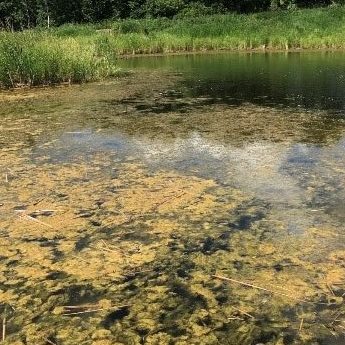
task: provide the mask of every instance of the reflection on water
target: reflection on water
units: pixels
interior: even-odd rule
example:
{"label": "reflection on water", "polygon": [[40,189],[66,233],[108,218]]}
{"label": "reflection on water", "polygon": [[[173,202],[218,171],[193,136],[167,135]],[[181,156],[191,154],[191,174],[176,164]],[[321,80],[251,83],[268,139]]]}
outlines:
{"label": "reflection on water", "polygon": [[[125,61],[138,69],[135,74],[120,80],[74,87],[3,94],[0,100],[0,113],[3,119],[0,129],[1,160],[0,205],[0,318],[7,320],[7,344],[88,344],[99,345],[122,344],[296,344],[341,344],[345,341],[343,328],[345,311],[343,306],[345,273],[344,223],[345,215],[345,116],[343,112],[343,54],[214,55],[159,58]],[[215,274],[253,285],[262,289],[216,279]]]}
{"label": "reflection on water", "polygon": [[195,55],[171,57],[159,57],[147,59],[133,59],[122,61],[123,66],[133,68],[160,68],[169,69],[183,74],[184,78],[181,84],[186,87],[185,92],[195,97],[205,96],[211,97],[213,101],[224,101],[230,104],[239,104],[246,102],[263,105],[303,107],[304,108],[344,110],[345,88],[345,66],[344,53],[324,52],[326,53],[285,53],[279,54],[261,53]]}

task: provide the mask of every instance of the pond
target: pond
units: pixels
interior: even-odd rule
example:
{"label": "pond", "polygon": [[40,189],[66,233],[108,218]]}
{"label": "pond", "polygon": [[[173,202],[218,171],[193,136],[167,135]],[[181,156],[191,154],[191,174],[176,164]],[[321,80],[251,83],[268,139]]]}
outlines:
{"label": "pond", "polygon": [[345,296],[345,54],[338,52],[319,53],[233,53],[137,58],[118,61],[121,66],[132,71],[128,76],[103,82],[42,89],[31,89],[0,92],[0,328],[3,344],[29,345],[196,344],[287,345],[292,344],[328,345],[345,344]]}

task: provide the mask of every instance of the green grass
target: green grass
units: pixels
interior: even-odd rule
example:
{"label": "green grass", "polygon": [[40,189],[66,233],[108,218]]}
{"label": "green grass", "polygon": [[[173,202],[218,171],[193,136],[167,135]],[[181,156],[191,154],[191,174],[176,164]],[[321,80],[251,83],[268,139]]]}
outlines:
{"label": "green grass", "polygon": [[345,49],[345,7],[333,8],[270,12],[248,15],[233,14],[171,20],[161,19],[126,20],[84,25],[65,25],[57,28],[32,30],[21,33],[0,33],[0,86],[5,87],[12,87],[20,85],[36,85],[66,82],[81,82],[103,78],[116,73],[116,57],[122,55],[182,52],[191,52],[212,50],[289,49]]}
{"label": "green grass", "polygon": [[46,85],[62,83],[66,82],[71,83],[77,83],[100,79],[118,73],[113,59],[111,60],[104,55],[99,53],[99,47],[96,42],[86,41],[81,38],[76,39],[71,37],[62,38],[54,36],[50,33],[31,32],[15,33],[0,33],[0,86],[7,88],[12,87],[25,86]]}

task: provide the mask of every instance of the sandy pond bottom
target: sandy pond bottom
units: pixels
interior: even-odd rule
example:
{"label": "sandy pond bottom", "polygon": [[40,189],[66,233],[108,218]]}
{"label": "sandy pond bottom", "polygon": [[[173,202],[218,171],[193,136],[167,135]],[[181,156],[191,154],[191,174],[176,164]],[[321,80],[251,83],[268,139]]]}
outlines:
{"label": "sandy pond bottom", "polygon": [[[285,110],[247,104],[231,106],[201,98],[185,98],[174,88],[181,76],[151,71],[104,83],[44,90],[3,93],[0,100],[1,123],[0,128],[0,313],[3,344],[25,345],[198,344],[254,345],[259,344],[345,344],[345,311],[343,301],[345,290],[344,200],[345,194],[345,122],[341,117],[315,111]],[[239,282],[217,279],[214,275],[230,278]]]}

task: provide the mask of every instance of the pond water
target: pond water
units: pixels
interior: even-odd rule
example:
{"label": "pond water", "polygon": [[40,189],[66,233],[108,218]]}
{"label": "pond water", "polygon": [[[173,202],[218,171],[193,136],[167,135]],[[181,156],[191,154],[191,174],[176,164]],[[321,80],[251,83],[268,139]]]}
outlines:
{"label": "pond water", "polygon": [[328,345],[345,343],[345,309],[343,305],[345,290],[345,55],[341,53],[322,53],[221,54],[136,58],[118,61],[120,65],[133,72],[124,78],[85,85],[32,90],[0,92],[0,320],[4,344],[26,345],[194,344],[288,345],[293,344]]}

